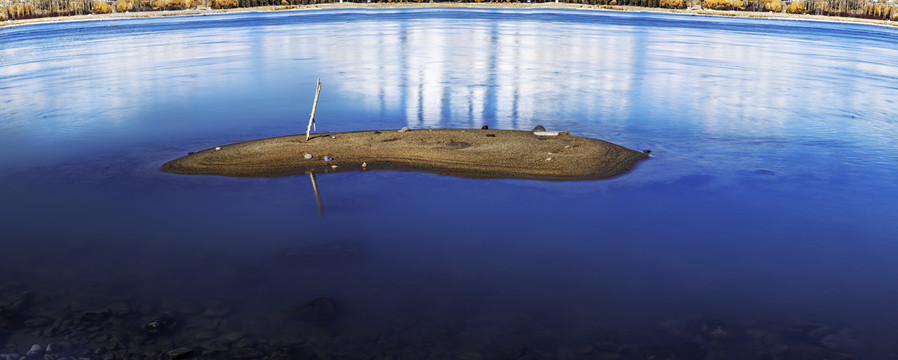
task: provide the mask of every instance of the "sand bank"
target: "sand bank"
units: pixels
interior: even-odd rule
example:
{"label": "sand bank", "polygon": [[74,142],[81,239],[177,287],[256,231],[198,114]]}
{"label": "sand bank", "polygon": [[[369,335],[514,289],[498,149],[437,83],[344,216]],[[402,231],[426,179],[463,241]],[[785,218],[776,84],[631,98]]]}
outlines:
{"label": "sand bank", "polygon": [[471,177],[523,178],[549,180],[603,179],[619,175],[633,168],[638,161],[648,157],[645,153],[600,140],[574,136],[563,133],[553,136],[539,136],[529,131],[473,129],[418,129],[405,131],[397,130],[367,131],[315,134],[307,142],[304,135],[294,135],[242,142],[208,149],[165,163],[161,169],[170,173],[236,176],[281,176],[308,172],[321,173],[340,171],[397,170],[412,170]]}

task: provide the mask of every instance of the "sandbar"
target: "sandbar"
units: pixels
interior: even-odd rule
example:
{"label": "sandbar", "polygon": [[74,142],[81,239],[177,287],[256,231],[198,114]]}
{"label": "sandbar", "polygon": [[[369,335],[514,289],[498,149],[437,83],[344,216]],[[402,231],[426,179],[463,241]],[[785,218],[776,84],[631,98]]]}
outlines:
{"label": "sandbar", "polygon": [[622,174],[633,168],[637,162],[648,157],[646,153],[601,140],[570,135],[565,132],[555,135],[541,136],[529,131],[481,129],[402,129],[398,130],[377,130],[315,134],[306,142],[305,134],[276,137],[235,143],[199,151],[163,164],[160,169],[169,173],[253,177],[280,176],[307,173],[323,173],[345,171],[402,170],[420,171],[469,177],[514,178],[557,180],[604,179]]}

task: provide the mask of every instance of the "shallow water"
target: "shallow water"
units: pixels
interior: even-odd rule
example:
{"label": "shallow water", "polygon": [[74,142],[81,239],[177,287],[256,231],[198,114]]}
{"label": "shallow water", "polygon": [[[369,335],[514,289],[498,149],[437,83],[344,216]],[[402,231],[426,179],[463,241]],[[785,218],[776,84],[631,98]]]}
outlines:
{"label": "shallow water", "polygon": [[[0,307],[8,308],[26,290],[35,297],[8,322],[0,321],[0,353],[26,352],[32,343],[67,341],[90,351],[105,344],[115,355],[156,354],[185,345],[207,358],[237,356],[238,339],[255,339],[252,347],[271,359],[284,355],[271,336],[290,336],[293,353],[355,357],[390,354],[402,358],[597,357],[605,353],[643,358],[655,350],[685,358],[732,358],[732,354],[795,356],[842,353],[873,359],[896,357],[898,289],[898,182],[898,31],[891,28],[832,23],[737,19],[593,11],[430,9],[309,11],[45,24],[0,28],[0,285]],[[161,163],[193,151],[232,142],[304,132],[317,76],[324,83],[316,117],[321,131],[445,127],[481,127],[528,130],[536,125],[652,151],[652,158],[623,176],[603,181],[554,182],[460,178],[422,173],[388,171],[320,174],[316,177],[325,211],[319,216],[309,177],[243,178],[171,175],[157,170]],[[95,326],[125,344],[118,349],[88,333],[83,313],[115,302],[128,303],[133,311]],[[337,318],[314,324],[289,315],[320,296],[337,302]],[[140,338],[141,324],[166,311],[178,314],[180,327],[160,337]],[[75,319],[57,334],[19,324],[32,318]],[[229,349],[216,352],[205,343],[209,337],[230,339]],[[202,315],[212,304],[224,304],[226,314]]]}

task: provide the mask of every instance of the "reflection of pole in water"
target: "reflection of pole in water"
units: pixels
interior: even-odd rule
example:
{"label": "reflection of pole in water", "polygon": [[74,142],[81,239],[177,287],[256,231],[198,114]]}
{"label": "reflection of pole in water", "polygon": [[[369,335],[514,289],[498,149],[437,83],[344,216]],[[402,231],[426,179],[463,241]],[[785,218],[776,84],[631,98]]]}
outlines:
{"label": "reflection of pole in water", "polygon": [[317,184],[313,172],[309,172],[310,177],[314,192],[319,213],[319,215],[323,217],[323,206],[317,186]]}

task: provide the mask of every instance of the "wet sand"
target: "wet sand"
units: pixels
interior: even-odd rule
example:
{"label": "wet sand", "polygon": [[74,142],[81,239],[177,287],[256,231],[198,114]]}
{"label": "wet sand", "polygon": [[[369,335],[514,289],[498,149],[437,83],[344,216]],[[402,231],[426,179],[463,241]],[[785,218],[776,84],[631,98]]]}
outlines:
{"label": "wet sand", "polygon": [[306,142],[304,134],[248,141],[203,150],[163,164],[161,169],[169,173],[235,176],[281,176],[308,172],[321,173],[339,171],[386,170],[411,170],[470,177],[522,178],[548,180],[602,179],[620,175],[633,168],[637,162],[648,157],[645,153],[600,140],[574,136],[564,133],[552,136],[539,136],[527,131],[479,129],[415,129],[347,132],[316,134]]}
{"label": "wet sand", "polygon": [[719,16],[752,18],[859,23],[886,26],[898,26],[898,22],[884,20],[816,15],[766,12],[714,10],[708,9],[675,9],[609,5],[595,5],[564,3],[403,3],[347,3],[338,3],[302,5],[271,6],[225,9],[197,9],[166,11],[135,12],[81,15],[15,20],[0,21],[0,27],[38,23],[124,19],[177,16],[198,16],[228,13],[263,12],[299,10],[350,9],[434,8],[487,8],[510,9],[580,9],[587,10],[682,14],[704,16]]}

